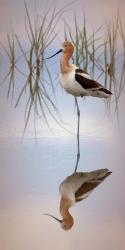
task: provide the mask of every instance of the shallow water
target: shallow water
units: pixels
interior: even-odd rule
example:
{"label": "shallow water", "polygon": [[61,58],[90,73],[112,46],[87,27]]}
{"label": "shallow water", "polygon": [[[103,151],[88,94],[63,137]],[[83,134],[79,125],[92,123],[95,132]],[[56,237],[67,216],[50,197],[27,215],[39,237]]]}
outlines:
{"label": "shallow water", "polygon": [[[37,144],[32,137],[31,131],[28,132],[22,141],[18,129],[14,130],[12,126],[8,128],[4,134],[4,127],[1,126],[1,134],[0,153],[1,157],[0,176],[1,189],[0,198],[0,231],[1,245],[0,249],[7,250],[29,250],[44,249],[51,250],[64,249],[69,250],[82,249],[123,250],[125,246],[124,231],[125,233],[125,199],[122,194],[125,188],[124,147],[125,149],[124,136],[124,118],[121,118],[121,131],[114,124],[113,119],[94,117],[88,113],[81,121],[80,133],[81,155],[78,171],[87,171],[105,167],[113,171],[112,175],[105,180],[88,198],[71,209],[71,212],[74,217],[75,223],[74,227],[69,232],[64,232],[57,223],[50,218],[42,215],[47,212],[60,217],[58,209],[60,199],[58,190],[59,185],[66,176],[71,174],[74,170],[76,157],[76,140],[75,135],[67,134],[55,126],[54,135],[50,132],[44,134],[39,132]],[[71,122],[74,118],[75,117],[71,115]]]}

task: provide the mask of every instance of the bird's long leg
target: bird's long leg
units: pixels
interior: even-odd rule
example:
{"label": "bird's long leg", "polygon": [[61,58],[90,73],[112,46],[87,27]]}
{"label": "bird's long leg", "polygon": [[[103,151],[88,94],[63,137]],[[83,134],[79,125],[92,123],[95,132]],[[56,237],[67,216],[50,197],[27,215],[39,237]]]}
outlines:
{"label": "bird's long leg", "polygon": [[80,157],[80,147],[79,138],[79,134],[80,120],[80,111],[77,99],[75,96],[75,102],[77,109],[78,122],[77,123],[77,156],[75,168],[74,172],[78,171],[77,170]]}

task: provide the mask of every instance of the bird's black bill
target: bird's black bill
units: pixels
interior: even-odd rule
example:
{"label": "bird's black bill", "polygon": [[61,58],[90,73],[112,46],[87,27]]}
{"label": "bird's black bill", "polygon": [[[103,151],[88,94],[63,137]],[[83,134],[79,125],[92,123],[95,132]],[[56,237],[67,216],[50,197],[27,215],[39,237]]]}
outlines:
{"label": "bird's black bill", "polygon": [[63,221],[50,214],[46,213],[47,214],[43,214],[49,216],[53,218],[59,222],[59,223],[63,223],[61,222]]}
{"label": "bird's black bill", "polygon": [[56,52],[56,53],[49,57],[45,58],[45,59],[49,59],[62,52],[63,50],[61,48],[60,50]]}

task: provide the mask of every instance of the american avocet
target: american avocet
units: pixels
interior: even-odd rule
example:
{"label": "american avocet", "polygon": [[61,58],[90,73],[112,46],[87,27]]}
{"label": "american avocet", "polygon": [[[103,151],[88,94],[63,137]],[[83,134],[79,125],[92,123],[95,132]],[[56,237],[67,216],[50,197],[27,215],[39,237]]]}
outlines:
{"label": "american avocet", "polygon": [[53,55],[47,58],[48,59],[53,57],[59,53],[63,53],[60,60],[60,65],[61,71],[60,78],[62,87],[69,93],[76,97],[81,96],[81,97],[86,96],[90,96],[102,98],[106,98],[110,96],[112,93],[101,85],[101,84],[91,78],[91,76],[85,71],[79,68],[75,65],[70,63],[69,61],[72,56],[74,51],[74,47],[72,43],[68,41],[65,41],[63,44],[63,48],[61,49]]}
{"label": "american avocet", "polygon": [[73,95],[75,98],[75,103],[76,103],[78,119],[77,136],[78,151],[76,165],[75,170],[76,172],[77,168],[80,156],[79,137],[80,114],[80,112],[78,104],[77,99],[76,97],[91,96],[101,98],[108,98],[112,93],[99,83],[91,78],[91,76],[85,71],[79,68],[75,65],[70,63],[69,61],[72,56],[74,51],[74,47],[72,43],[66,40],[63,44],[63,48],[61,49],[53,55],[45,59],[49,59],[62,52],[62,55],[60,61],[60,66],[61,70],[60,79],[62,87],[69,93]]}
{"label": "american avocet", "polygon": [[74,223],[74,219],[73,218],[69,212],[70,207],[74,206],[77,202],[79,202],[88,197],[89,194],[107,177],[112,173],[107,169],[99,169],[101,170],[97,170],[89,172],[80,172],[74,173],[66,178],[60,185],[59,189],[61,197],[60,204],[60,213],[62,217],[62,219],[59,219],[54,216],[50,214],[44,214],[50,216],[56,220],[60,223],[62,228],[65,230],[71,229]]}

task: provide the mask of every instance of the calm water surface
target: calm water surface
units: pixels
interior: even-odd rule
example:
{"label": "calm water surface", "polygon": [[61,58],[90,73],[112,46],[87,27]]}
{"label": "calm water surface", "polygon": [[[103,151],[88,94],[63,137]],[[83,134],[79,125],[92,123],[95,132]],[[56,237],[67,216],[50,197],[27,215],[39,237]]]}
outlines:
{"label": "calm water surface", "polygon": [[4,128],[1,128],[0,156],[1,160],[0,173],[0,226],[1,250],[31,250],[48,249],[73,250],[78,249],[95,250],[124,250],[125,246],[125,198],[123,194],[125,189],[125,184],[124,150],[125,146],[124,139],[124,119],[121,117],[121,131],[114,124],[112,119],[108,118],[100,119],[97,117],[90,119],[90,115],[84,115],[84,119],[81,118],[81,157],[79,165],[79,171],[87,171],[99,168],[109,168],[113,173],[108,179],[89,196],[89,198],[72,208],[71,212],[75,220],[75,224],[71,231],[64,232],[57,223],[50,218],[41,215],[46,212],[51,213],[56,216],[60,216],[58,209],[60,199],[58,189],[60,184],[65,177],[73,172],[75,166],[76,154],[76,139],[74,135],[70,135],[57,129],[55,124],[55,134],[50,133],[42,135],[38,133],[38,139],[36,144],[30,133],[26,135],[22,142],[21,136],[11,128],[6,129],[6,134],[4,134]]}

